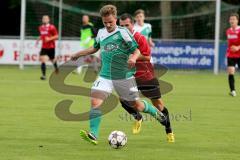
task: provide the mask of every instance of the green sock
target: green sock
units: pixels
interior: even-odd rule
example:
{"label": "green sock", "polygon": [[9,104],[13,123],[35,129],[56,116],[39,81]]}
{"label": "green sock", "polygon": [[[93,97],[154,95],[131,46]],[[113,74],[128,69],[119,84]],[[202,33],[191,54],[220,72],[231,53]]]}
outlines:
{"label": "green sock", "polygon": [[148,113],[149,114],[155,118],[156,118],[157,114],[158,114],[158,110],[153,106],[151,104],[144,100],[141,101],[145,103],[144,104],[145,107],[143,111],[144,113]]}
{"label": "green sock", "polygon": [[152,116],[158,121],[161,123],[166,120],[166,116],[161,112],[159,111],[152,105],[146,101],[144,100],[142,100],[144,103],[145,108],[144,108],[143,112],[146,113],[150,114]]}
{"label": "green sock", "polygon": [[90,113],[90,132],[96,136],[96,138],[98,138],[99,132],[99,128],[101,120],[101,117],[102,113],[100,109],[96,108],[91,108]]}

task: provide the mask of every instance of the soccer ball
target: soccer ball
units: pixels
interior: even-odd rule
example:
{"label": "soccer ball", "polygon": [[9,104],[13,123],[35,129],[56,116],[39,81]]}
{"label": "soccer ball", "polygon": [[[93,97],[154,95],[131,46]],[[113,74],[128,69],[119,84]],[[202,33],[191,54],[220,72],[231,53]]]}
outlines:
{"label": "soccer ball", "polygon": [[108,138],[108,141],[111,147],[115,149],[117,149],[121,148],[126,145],[127,141],[127,137],[124,132],[120,131],[114,131],[112,132],[111,132]]}

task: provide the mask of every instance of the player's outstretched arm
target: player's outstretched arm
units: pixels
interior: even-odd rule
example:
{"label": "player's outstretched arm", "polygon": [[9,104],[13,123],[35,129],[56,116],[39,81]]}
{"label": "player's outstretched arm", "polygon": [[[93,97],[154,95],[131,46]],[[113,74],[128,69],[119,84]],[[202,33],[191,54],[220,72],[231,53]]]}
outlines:
{"label": "player's outstretched arm", "polygon": [[77,60],[79,57],[88,55],[93,54],[98,51],[98,49],[93,47],[90,47],[90,48],[80,51],[76,53],[71,56],[71,60]]}
{"label": "player's outstretched arm", "polygon": [[138,48],[141,53],[141,54],[138,58],[137,60],[148,61],[151,59],[151,50],[147,40],[146,39],[143,35],[139,34],[139,38],[137,38]]}

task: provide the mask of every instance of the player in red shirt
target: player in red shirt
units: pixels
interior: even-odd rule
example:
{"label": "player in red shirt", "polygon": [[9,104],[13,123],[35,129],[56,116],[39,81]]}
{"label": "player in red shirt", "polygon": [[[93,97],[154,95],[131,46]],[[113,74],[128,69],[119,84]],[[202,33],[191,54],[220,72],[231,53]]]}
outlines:
{"label": "player in red shirt", "polygon": [[58,33],[56,27],[52,24],[50,24],[50,18],[48,15],[44,15],[42,18],[42,25],[38,28],[40,35],[40,36],[38,39],[36,45],[40,40],[42,41],[42,45],[40,53],[40,58],[42,75],[40,78],[41,80],[45,80],[46,78],[46,63],[48,59],[52,62],[55,69],[55,72],[58,73],[58,69],[57,62],[55,58],[55,40],[59,39],[58,38]]}
{"label": "player in red shirt", "polygon": [[231,94],[234,98],[236,95],[234,80],[235,68],[237,64],[239,69],[240,67],[240,26],[238,26],[239,19],[239,15],[236,13],[232,13],[229,18],[229,22],[231,27],[228,30],[227,28],[226,34],[228,42],[228,46],[226,55],[227,57],[227,63],[228,79],[230,90],[230,96]]}
{"label": "player in red shirt", "polygon": [[[132,33],[139,47],[137,48],[139,49],[141,53],[141,57],[137,60],[136,65],[136,72],[135,77],[138,88],[145,97],[149,98],[152,102],[153,105],[160,111],[161,111],[164,118],[161,124],[165,126],[165,130],[167,135],[167,138],[168,142],[173,142],[175,141],[173,132],[172,132],[169,115],[168,111],[166,107],[164,107],[163,101],[161,98],[159,83],[157,79],[154,75],[154,70],[153,66],[150,62],[151,54],[151,50],[149,45],[146,39],[143,35],[138,32],[135,32],[133,29],[134,25],[134,21],[131,15],[130,15],[126,13],[120,17],[120,26],[125,27]],[[140,132],[141,125],[142,119],[142,115],[138,112],[126,102],[125,101],[121,101],[122,106],[129,114],[133,115],[136,120],[136,121],[133,128],[133,133],[136,134]]]}

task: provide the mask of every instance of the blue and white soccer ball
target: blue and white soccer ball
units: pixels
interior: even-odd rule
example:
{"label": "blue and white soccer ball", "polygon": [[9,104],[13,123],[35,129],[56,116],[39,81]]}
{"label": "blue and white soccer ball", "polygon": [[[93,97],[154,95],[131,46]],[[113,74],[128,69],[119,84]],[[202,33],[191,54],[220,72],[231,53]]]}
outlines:
{"label": "blue and white soccer ball", "polygon": [[125,133],[121,131],[114,131],[112,132],[111,132],[108,138],[108,141],[111,147],[115,149],[117,149],[121,148],[126,145],[127,141],[127,137]]}

